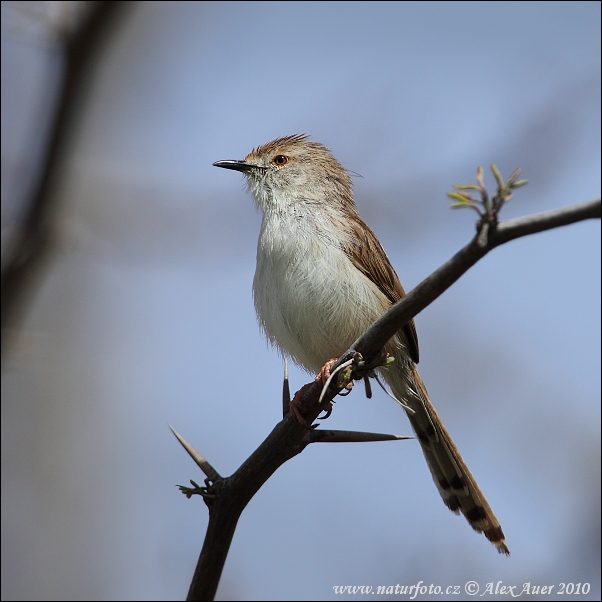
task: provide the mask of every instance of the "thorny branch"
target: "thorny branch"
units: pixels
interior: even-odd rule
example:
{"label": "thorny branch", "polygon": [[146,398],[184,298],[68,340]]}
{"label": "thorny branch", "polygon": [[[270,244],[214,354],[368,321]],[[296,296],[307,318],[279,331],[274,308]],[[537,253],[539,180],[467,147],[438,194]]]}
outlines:
{"label": "thorny branch", "polygon": [[[209,523],[203,546],[188,593],[187,600],[213,600],[215,595],[239,517],[247,504],[272,474],[284,463],[302,451],[309,443],[321,441],[366,441],[403,439],[399,436],[368,433],[351,433],[343,431],[317,431],[302,425],[286,408],[289,398],[288,379],[285,371],[283,394],[284,417],[263,442],[233,475],[215,482],[201,465],[207,477],[204,489],[192,482],[194,488],[181,488],[186,495],[201,494],[209,509]],[[498,223],[498,212],[509,198],[510,190],[524,184],[515,172],[505,183],[493,167],[499,189],[491,201],[482,197],[484,210],[477,225],[477,233],[467,245],[378,319],[333,366],[334,370],[350,360],[357,362],[358,354],[364,364],[368,366],[377,359],[388,340],[404,325],[429,305],[477,262],[495,247],[520,237],[589,219],[601,218],[601,203],[599,199],[563,209]],[[336,378],[325,390],[316,382],[307,387],[299,403],[299,410],[311,425],[331,399],[345,387],[345,379]],[[486,192],[482,184],[482,171],[478,171],[476,188],[483,196]],[[364,378],[366,374],[361,372],[349,375],[356,379]],[[476,198],[461,206],[471,206],[480,203]],[[193,457],[199,453],[186,448]],[[179,437],[181,443],[194,449]]]}

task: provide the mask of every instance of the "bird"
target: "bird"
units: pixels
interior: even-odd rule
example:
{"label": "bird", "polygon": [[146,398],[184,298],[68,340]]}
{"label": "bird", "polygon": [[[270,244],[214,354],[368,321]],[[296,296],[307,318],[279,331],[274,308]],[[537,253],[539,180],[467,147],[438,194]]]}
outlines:
{"label": "bird", "polygon": [[[263,214],[257,249],[256,271],[253,282],[253,297],[259,324],[268,339],[281,353],[309,372],[320,373],[329,361],[342,355],[362,333],[392,305],[405,296],[405,291],[378,238],[358,214],[350,174],[326,147],[303,133],[279,138],[255,148],[242,160],[220,160],[212,165],[243,173],[255,204]],[[417,369],[419,350],[415,324],[413,319],[400,329],[382,351],[394,357],[393,364],[378,369],[407,415],[422,450],[434,482],[444,503],[452,512],[463,515],[474,530],[483,534],[501,554],[510,555],[501,526],[435,409]]]}

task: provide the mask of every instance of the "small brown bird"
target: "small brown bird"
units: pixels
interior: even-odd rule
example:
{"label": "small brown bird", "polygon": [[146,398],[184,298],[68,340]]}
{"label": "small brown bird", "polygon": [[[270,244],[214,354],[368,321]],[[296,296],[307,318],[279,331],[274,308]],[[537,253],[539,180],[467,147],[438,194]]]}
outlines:
{"label": "small brown bird", "polygon": [[[340,356],[391,305],[405,296],[405,292],[378,239],[357,213],[349,174],[323,145],[309,141],[304,134],[277,139],[255,149],[242,161],[218,161],[213,165],[244,172],[254,200],[263,213],[253,288],[255,307],[261,326],[271,343],[305,369],[316,374],[329,359]],[[384,349],[396,359],[391,366],[381,369],[381,373],[404,408],[420,443],[435,484],[445,504],[456,514],[461,512],[475,530],[484,534],[500,553],[509,554],[501,526],[435,410],[416,367],[419,357],[416,329],[412,321],[403,327]]]}

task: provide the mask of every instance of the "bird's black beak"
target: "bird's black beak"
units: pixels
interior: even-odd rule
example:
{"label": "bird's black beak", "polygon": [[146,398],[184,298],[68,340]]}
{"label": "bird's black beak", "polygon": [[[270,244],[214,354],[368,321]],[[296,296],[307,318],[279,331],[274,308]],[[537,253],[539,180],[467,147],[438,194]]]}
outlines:
{"label": "bird's black beak", "polygon": [[213,166],[239,171],[244,173],[252,170],[258,167],[252,164],[246,163],[245,161],[233,160],[224,160],[220,161],[213,162]]}

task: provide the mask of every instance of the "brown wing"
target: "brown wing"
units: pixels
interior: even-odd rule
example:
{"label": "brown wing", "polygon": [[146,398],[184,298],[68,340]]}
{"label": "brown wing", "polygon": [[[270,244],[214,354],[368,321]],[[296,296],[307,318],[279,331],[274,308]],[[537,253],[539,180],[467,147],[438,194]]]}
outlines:
{"label": "brown wing", "polygon": [[[348,219],[348,225],[351,231],[351,242],[344,250],[356,267],[366,276],[379,287],[381,291],[385,294],[392,304],[405,297],[405,292],[396,273],[379,241],[372,230],[356,215]],[[417,334],[413,319],[403,327],[401,331],[404,335],[411,358],[416,364],[419,360],[419,354]]]}

